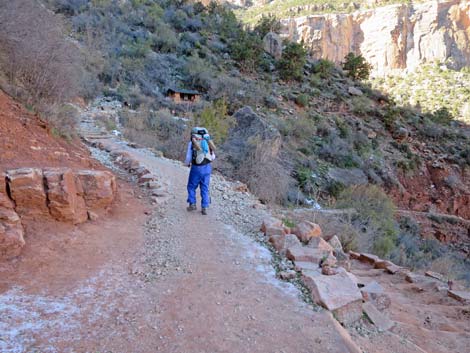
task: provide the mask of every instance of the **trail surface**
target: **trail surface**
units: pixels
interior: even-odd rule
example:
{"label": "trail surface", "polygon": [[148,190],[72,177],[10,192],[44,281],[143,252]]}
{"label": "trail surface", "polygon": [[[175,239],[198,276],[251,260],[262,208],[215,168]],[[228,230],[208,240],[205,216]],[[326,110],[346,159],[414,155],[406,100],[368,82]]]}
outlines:
{"label": "trail surface", "polygon": [[224,189],[214,181],[211,208],[208,216],[202,216],[199,211],[188,214],[185,207],[187,169],[175,162],[157,157],[145,150],[133,149],[112,139],[105,139],[110,148],[125,149],[149,169],[166,185],[169,197],[165,204],[153,204],[136,188],[121,180],[120,200],[111,214],[91,223],[71,229],[38,229],[36,241],[31,240],[22,258],[1,268],[0,297],[0,352],[123,352],[147,353],[156,352],[283,352],[287,353],[328,352],[350,352],[350,343],[345,332],[327,312],[313,310],[300,299],[300,293],[292,284],[276,280],[269,251],[241,232],[251,228],[263,215],[262,211],[253,209],[248,196],[244,199],[244,209],[251,208],[253,213],[244,215],[241,208],[225,196]]}

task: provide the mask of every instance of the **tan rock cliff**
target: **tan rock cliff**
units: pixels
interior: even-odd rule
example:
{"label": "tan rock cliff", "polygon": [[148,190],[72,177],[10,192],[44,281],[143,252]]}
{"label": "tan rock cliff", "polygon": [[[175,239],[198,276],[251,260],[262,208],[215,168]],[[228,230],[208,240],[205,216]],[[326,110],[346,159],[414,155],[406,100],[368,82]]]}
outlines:
{"label": "tan rock cliff", "polygon": [[302,39],[315,58],[327,58],[339,64],[349,52],[360,53],[374,66],[374,75],[383,75],[399,70],[413,70],[423,62],[441,61],[451,59],[457,69],[470,64],[470,1],[450,0],[452,1],[435,1],[418,4],[400,4],[346,14],[328,14],[307,16],[282,20],[283,28],[283,36],[300,42]]}

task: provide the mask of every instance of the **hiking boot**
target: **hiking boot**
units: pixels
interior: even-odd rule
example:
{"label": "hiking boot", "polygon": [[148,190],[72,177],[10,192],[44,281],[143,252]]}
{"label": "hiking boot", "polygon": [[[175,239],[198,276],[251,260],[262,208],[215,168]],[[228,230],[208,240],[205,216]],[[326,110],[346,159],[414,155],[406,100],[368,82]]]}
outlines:
{"label": "hiking boot", "polygon": [[196,204],[191,204],[187,207],[187,211],[192,211],[197,210]]}
{"label": "hiking boot", "polygon": [[207,208],[202,208],[201,212],[203,216],[204,215],[207,215]]}

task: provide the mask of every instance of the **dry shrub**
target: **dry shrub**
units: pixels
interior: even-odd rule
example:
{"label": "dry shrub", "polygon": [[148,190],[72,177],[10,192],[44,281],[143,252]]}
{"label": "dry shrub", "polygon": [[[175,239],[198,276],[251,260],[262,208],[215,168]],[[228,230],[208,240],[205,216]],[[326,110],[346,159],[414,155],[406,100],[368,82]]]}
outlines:
{"label": "dry shrub", "polygon": [[120,119],[125,129],[123,134],[129,139],[145,146],[155,148],[163,152],[166,157],[176,159],[183,159],[186,153],[186,149],[190,134],[190,129],[187,124],[172,115],[166,108],[158,111],[154,111],[143,108],[137,112],[122,111]]}
{"label": "dry shrub", "polygon": [[246,159],[241,165],[238,171],[238,178],[246,182],[251,190],[265,203],[277,203],[281,204],[286,202],[286,197],[290,182],[289,172],[281,164],[277,156],[273,156],[272,150],[271,141],[262,141],[255,139],[249,142],[251,149]]}
{"label": "dry shrub", "polygon": [[11,94],[22,99],[24,103],[33,106],[47,117],[47,114],[52,114],[56,108],[52,106],[60,105],[79,94],[83,77],[86,76],[81,69],[80,53],[78,47],[65,37],[64,27],[57,17],[34,0],[0,0],[0,45],[2,49],[0,53],[0,69],[5,74],[8,84],[7,91]]}

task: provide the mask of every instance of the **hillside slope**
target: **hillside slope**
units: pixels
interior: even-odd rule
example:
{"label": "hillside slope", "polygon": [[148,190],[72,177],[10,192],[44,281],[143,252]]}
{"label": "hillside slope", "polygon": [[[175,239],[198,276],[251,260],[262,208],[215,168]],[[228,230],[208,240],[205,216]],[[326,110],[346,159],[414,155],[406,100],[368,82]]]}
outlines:
{"label": "hillside slope", "polygon": [[[469,136],[467,125],[454,121],[452,114],[445,107],[423,112],[419,107],[398,105],[387,96],[356,80],[328,60],[315,60],[306,56],[305,49],[294,43],[281,44],[284,54],[279,59],[265,51],[263,40],[269,29],[280,30],[274,20],[267,19],[252,30],[245,29],[231,11],[215,4],[207,6],[191,2],[171,3],[163,1],[143,2],[107,0],[80,6],[70,1],[49,1],[51,8],[69,20],[75,37],[87,50],[102,52],[103,60],[97,67],[107,101],[118,100],[116,115],[102,114],[102,124],[112,130],[118,122],[123,126],[125,135],[144,145],[162,150],[167,157],[180,158],[190,124],[205,124],[221,146],[217,168],[230,177],[242,180],[264,201],[288,204],[318,204],[328,207],[339,207],[336,200],[344,199],[355,185],[365,185],[365,195],[375,195],[388,204],[378,190],[386,190],[399,207],[412,211],[437,213],[438,217],[426,216],[426,223],[421,228],[413,219],[397,222],[390,212],[377,231],[367,216],[352,223],[355,234],[369,250],[379,251],[382,255],[403,258],[402,253],[406,251],[410,263],[416,260],[414,247],[429,250],[428,244],[415,240],[420,232],[427,238],[446,239],[468,254],[468,225],[438,215],[466,217],[468,197]],[[165,94],[170,87],[197,89],[201,94],[201,100],[195,104],[178,104]],[[442,255],[440,251],[430,257],[434,259]],[[405,238],[415,239],[407,244]]]}

